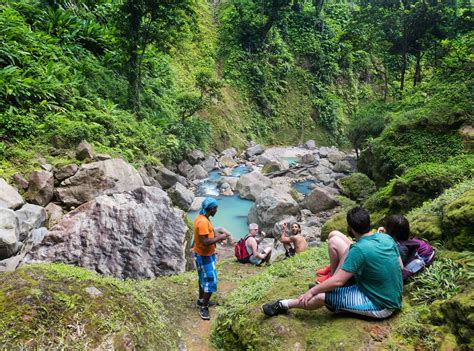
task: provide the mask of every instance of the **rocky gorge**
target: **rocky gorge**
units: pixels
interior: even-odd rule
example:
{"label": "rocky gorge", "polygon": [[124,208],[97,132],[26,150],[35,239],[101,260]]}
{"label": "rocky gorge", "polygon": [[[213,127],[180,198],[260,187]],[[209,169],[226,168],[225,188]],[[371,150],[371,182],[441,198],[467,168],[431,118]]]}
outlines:
{"label": "rocky gorge", "polygon": [[[182,337],[164,327],[150,326],[158,331],[155,342],[167,349],[195,349],[194,344],[213,348],[207,339],[196,335],[190,322],[198,323],[189,304],[194,298],[195,275],[191,259],[192,229],[187,213],[198,210],[206,192],[221,201],[253,201],[245,218],[238,219],[246,223],[255,222],[270,235],[261,244],[275,248],[274,265],[269,271],[249,269],[233,264],[233,245],[242,233],[231,233],[234,239],[219,247],[219,259],[223,272],[224,289],[218,301],[226,307],[217,316],[217,324],[212,328],[214,345],[226,349],[251,347],[245,336],[245,330],[252,330],[252,319],[261,320],[257,310],[262,298],[277,298],[283,294],[296,294],[311,278],[312,271],[327,260],[324,240],[331,229],[345,230],[344,209],[366,202],[376,191],[375,184],[363,174],[357,173],[355,156],[331,147],[317,147],[312,140],[303,145],[292,147],[267,147],[251,143],[241,154],[231,147],[218,154],[206,154],[195,149],[182,163],[141,167],[137,170],[123,159],[95,153],[87,142],[80,143],[76,151],[76,161],[66,165],[42,165],[42,170],[35,171],[26,178],[19,174],[14,176],[10,184],[0,179],[0,273],[8,299],[32,297],[29,288],[42,296],[33,306],[57,303],[55,276],[62,277],[68,290],[60,299],[60,303],[89,304],[92,309],[104,294],[120,301],[123,297],[110,289],[102,277],[111,277],[118,284],[125,279],[136,279],[139,295],[128,293],[131,299],[147,299],[144,306],[158,315],[157,309],[165,299],[174,299],[174,308],[180,315],[168,309],[158,319],[164,323],[175,321],[186,336]],[[461,346],[471,341],[471,322],[466,314],[472,312],[472,305],[449,300],[439,304],[434,314],[429,314],[428,330],[433,325],[450,325],[449,332]],[[299,222],[310,247],[309,253],[291,262],[279,262],[278,255],[284,251],[277,241],[284,222]],[[402,329],[406,318],[415,311],[410,309],[379,330],[373,324],[360,322],[355,330],[359,347],[375,342],[380,348],[399,341],[388,335]],[[271,343],[268,338],[257,338],[257,349],[271,347],[282,348],[283,337],[292,327],[279,319],[276,336]],[[154,348],[135,333],[115,335],[131,350],[142,344],[145,349]],[[459,274],[453,277],[455,282],[465,278],[464,266],[473,264],[467,257],[446,253],[447,261],[453,258]],[[298,340],[308,338],[307,346],[314,342],[312,336],[291,333],[292,349],[297,350],[302,347]],[[241,302],[251,293],[249,284],[254,284],[255,294],[243,313]],[[451,338],[445,336],[436,338],[437,345],[451,345]],[[96,344],[105,343],[100,349],[110,349],[106,344],[114,341],[99,338]],[[375,332],[369,339],[361,337],[367,327]],[[452,314],[451,303],[463,310],[461,315]],[[331,328],[332,321],[324,314],[324,328]],[[270,336],[274,331],[272,325],[262,320]],[[285,277],[302,280],[291,287]],[[467,289],[458,297],[464,301],[472,290]],[[68,310],[75,311],[75,306],[56,312],[65,316]],[[40,288],[31,288],[27,279],[32,279]],[[345,340],[336,337],[345,347],[351,349]],[[162,335],[173,335],[166,342],[161,339]],[[302,183],[306,194],[296,190]],[[17,312],[11,304],[5,311]],[[269,292],[263,287],[273,281]],[[26,318],[41,323],[34,315]],[[76,271],[73,266],[82,267],[85,271]],[[6,317],[1,323],[14,323]],[[239,322],[240,328],[232,322],[235,317]],[[465,328],[456,334],[453,328]],[[82,275],[87,280],[81,286]],[[119,291],[129,291],[126,285]],[[225,227],[215,229],[230,231]]]}

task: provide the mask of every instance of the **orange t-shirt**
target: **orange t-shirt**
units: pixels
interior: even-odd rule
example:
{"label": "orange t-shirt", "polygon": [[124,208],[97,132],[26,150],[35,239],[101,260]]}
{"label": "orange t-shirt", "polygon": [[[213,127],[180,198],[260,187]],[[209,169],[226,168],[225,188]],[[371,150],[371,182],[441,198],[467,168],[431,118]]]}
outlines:
{"label": "orange t-shirt", "polygon": [[205,256],[211,256],[215,252],[216,246],[215,244],[208,246],[206,246],[200,242],[200,235],[207,235],[209,239],[214,239],[214,233],[212,224],[206,216],[201,214],[196,217],[194,224],[194,245],[193,249],[198,255]]}

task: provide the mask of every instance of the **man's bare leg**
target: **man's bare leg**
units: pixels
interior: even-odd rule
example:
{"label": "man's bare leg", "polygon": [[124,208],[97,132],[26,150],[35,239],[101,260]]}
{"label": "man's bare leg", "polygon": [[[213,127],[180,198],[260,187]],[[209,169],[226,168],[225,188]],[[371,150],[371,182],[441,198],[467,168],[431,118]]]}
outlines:
{"label": "man's bare leg", "polygon": [[350,246],[352,242],[342,233],[338,231],[333,231],[329,234],[328,241],[328,250],[330,261],[331,271],[333,275],[342,265],[347,254]]}
{"label": "man's bare leg", "polygon": [[325,304],[325,293],[321,293],[314,296],[310,299],[306,305],[301,304],[299,300],[297,299],[288,300],[287,302],[288,304],[288,308],[296,308],[308,310],[314,310],[323,307]]}

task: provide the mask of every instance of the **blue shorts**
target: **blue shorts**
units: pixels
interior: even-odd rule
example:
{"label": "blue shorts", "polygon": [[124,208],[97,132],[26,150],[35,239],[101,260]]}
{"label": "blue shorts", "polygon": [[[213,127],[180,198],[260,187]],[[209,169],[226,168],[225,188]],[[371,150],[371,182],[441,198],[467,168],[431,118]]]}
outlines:
{"label": "blue shorts", "polygon": [[391,315],[394,310],[390,309],[382,308],[373,303],[362,291],[360,291],[357,285],[352,285],[350,286],[337,288],[332,291],[325,293],[325,304],[328,309],[335,312],[349,312],[361,315],[377,318],[385,318]]}
{"label": "blue shorts", "polygon": [[216,266],[216,255],[214,254],[210,256],[201,256],[194,252],[196,266],[198,274],[199,279],[199,283],[202,290],[206,293],[211,293],[217,291],[217,284],[218,280]]}

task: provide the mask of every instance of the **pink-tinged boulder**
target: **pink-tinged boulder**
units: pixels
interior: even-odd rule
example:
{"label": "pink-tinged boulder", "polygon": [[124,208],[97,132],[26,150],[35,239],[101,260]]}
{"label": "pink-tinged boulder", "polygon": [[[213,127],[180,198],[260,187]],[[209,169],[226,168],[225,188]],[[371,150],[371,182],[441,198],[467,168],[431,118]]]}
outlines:
{"label": "pink-tinged boulder", "polygon": [[39,245],[35,246],[25,257],[24,262],[61,262],[81,266],[101,273],[119,278],[148,278],[184,272],[186,263],[185,251],[188,228],[185,223],[183,212],[172,207],[170,199],[164,191],[156,187],[141,187],[131,191],[101,196],[84,204],[63,217],[61,221],[51,229]]}
{"label": "pink-tinged boulder", "polygon": [[58,199],[68,207],[74,206],[78,206],[103,194],[110,194],[133,190],[144,185],[143,181],[138,172],[128,163],[122,159],[111,159],[108,160],[90,163],[82,165],[76,173],[71,177],[64,180],[56,190]]}
{"label": "pink-tinged boulder", "polygon": [[53,197],[54,191],[54,178],[53,173],[46,171],[35,171],[30,175],[29,182],[28,191],[26,195],[27,200],[32,203],[41,206],[46,206],[50,202]]}

